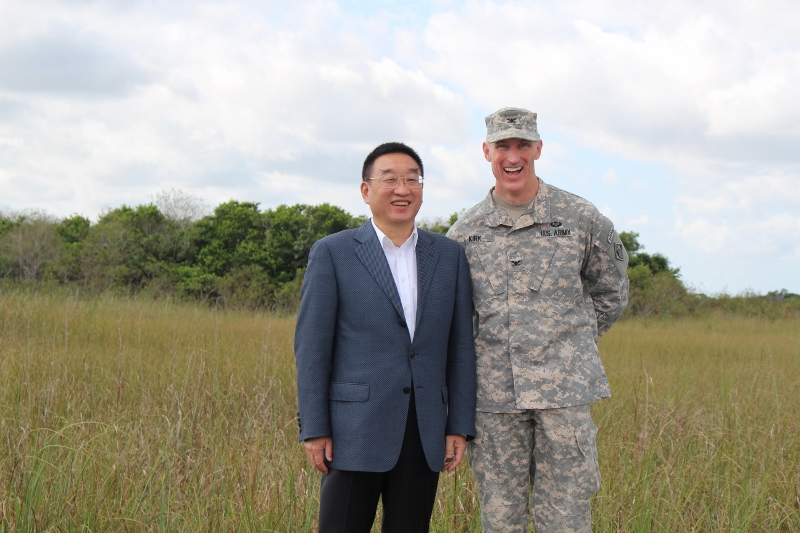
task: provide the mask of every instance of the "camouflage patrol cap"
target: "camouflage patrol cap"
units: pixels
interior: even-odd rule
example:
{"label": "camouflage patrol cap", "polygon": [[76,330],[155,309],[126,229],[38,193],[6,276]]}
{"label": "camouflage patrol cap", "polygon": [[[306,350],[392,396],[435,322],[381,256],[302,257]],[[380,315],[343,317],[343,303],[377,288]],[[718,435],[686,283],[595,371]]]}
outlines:
{"label": "camouflage patrol cap", "polygon": [[541,139],[537,130],[537,114],[522,108],[507,107],[499,110],[485,118],[487,130],[486,142],[491,143],[510,138],[517,138],[537,142]]}

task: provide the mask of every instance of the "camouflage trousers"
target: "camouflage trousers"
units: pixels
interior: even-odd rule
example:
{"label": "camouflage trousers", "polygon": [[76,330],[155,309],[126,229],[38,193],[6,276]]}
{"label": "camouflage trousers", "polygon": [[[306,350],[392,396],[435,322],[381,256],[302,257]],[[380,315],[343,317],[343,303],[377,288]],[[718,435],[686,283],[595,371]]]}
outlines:
{"label": "camouflage trousers", "polygon": [[590,498],[600,487],[596,442],[597,429],[590,416],[589,404],[573,407],[526,411],[522,413],[492,413],[478,412],[476,419],[477,437],[468,444],[467,457],[479,487],[482,525],[484,533],[527,533],[529,521],[529,496],[535,533],[591,533],[591,515]]}

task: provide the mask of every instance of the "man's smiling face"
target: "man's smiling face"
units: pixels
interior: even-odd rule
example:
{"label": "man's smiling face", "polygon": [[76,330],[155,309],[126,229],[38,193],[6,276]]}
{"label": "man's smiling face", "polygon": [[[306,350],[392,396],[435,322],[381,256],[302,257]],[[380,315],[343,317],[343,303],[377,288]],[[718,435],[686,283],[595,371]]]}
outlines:
{"label": "man's smiling face", "polygon": [[408,188],[402,179],[396,188],[382,187],[379,179],[383,177],[396,176],[420,175],[420,167],[410,156],[403,153],[389,153],[378,157],[374,163],[370,181],[362,182],[361,187],[363,200],[370,206],[376,225],[385,233],[389,233],[389,228],[404,229],[413,227],[414,221],[422,203],[422,188]]}
{"label": "man's smiling face", "polygon": [[486,160],[491,163],[492,171],[496,179],[495,193],[503,199],[516,204],[527,202],[534,198],[538,190],[538,180],[535,174],[534,163],[541,155],[542,141],[532,141],[516,138],[502,140],[489,144],[483,142],[483,149]]}

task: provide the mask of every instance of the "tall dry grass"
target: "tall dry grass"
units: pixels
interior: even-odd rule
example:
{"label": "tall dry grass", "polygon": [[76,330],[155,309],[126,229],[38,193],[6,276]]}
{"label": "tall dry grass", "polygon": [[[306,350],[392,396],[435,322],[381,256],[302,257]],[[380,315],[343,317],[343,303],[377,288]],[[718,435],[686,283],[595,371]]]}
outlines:
{"label": "tall dry grass", "polygon": [[317,477],[307,472],[296,439],[292,356],[292,319],[160,302],[107,298],[88,301],[7,291],[0,296],[0,530],[13,531],[307,531],[313,520]]}
{"label": "tall dry grass", "polygon": [[[248,312],[222,311],[171,302],[107,297],[87,300],[65,294],[6,291],[0,293],[0,531],[193,531],[290,532],[315,530],[319,476],[306,463],[296,437],[292,319]],[[599,440],[603,486],[594,501],[595,531],[800,531],[800,433],[797,401],[800,396],[800,321],[713,317],[667,322],[622,322],[602,340],[603,359],[612,382],[614,397],[592,407],[601,430]],[[474,482],[465,468],[441,478],[433,532],[480,532]]]}
{"label": "tall dry grass", "polygon": [[686,531],[757,532],[800,531],[800,319],[771,320],[715,316],[666,322],[644,322],[628,321],[617,324],[602,342],[603,359],[612,383],[614,398],[597,403],[592,411],[600,429],[599,449],[603,479],[602,489],[594,500],[596,531]]}

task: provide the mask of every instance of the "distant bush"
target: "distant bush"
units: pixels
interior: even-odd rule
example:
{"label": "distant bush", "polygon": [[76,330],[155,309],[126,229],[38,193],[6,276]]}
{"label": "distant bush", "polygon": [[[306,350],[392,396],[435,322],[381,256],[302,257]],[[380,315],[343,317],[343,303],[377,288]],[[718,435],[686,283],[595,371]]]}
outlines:
{"label": "distant bush", "polygon": [[197,300],[217,306],[290,311],[297,308],[302,278],[312,244],[321,237],[363,224],[364,218],[354,217],[340,208],[326,204],[314,206],[300,204],[261,211],[257,203],[232,201],[218,205],[210,215],[200,216],[202,209],[193,198],[173,190],[158,196],[157,203],[131,207],[124,205],[103,214],[95,225],[78,214],[59,221],[40,213],[0,215],[0,279],[12,282],[58,283],[75,286],[88,293],[116,292]]}
{"label": "distant bush", "polygon": [[464,211],[459,212],[454,212],[448,217],[439,217],[432,219],[424,219],[418,222],[419,228],[445,235],[452,225],[457,221],[459,217]]}
{"label": "distant bush", "polygon": [[776,298],[773,291],[766,296],[753,293],[745,293],[738,295],[719,294],[714,296],[694,295],[695,299],[693,310],[695,314],[707,314],[713,312],[734,316],[747,316],[757,318],[765,318],[772,319],[787,318],[800,315],[800,297],[784,291],[788,296],[784,298]]}
{"label": "distant bush", "polygon": [[733,296],[724,293],[710,296],[693,292],[686,288],[680,277],[680,269],[671,267],[670,261],[660,253],[650,254],[642,252],[645,247],[638,242],[639,234],[634,232],[621,232],[620,237],[630,256],[628,271],[630,283],[629,302],[624,317],[646,317],[671,318],[692,315],[704,315],[714,312],[732,315],[771,318],[779,318],[800,315],[800,296],[784,290],[770,292],[765,296],[749,292]]}
{"label": "distant bush", "polygon": [[684,316],[691,312],[693,305],[693,298],[680,279],[679,268],[671,268],[669,259],[658,253],[648,254],[641,251],[645,247],[638,242],[639,234],[634,232],[621,232],[620,237],[629,255],[628,275],[630,282],[629,302],[626,311],[627,316],[660,317],[675,317]]}
{"label": "distant bush", "polygon": [[[212,212],[197,199],[174,190],[157,195],[155,203],[130,207],[125,205],[102,214],[96,224],[78,214],[59,220],[38,211],[0,215],[0,287],[9,284],[45,288],[57,283],[91,295],[106,292],[194,300],[213,306],[292,312],[298,307],[302,282],[310,248],[317,239],[342,230],[359,226],[367,220],[326,203],[314,206],[303,204],[261,210],[258,203],[231,200],[217,206]],[[754,294],[708,296],[692,292],[683,283],[679,272],[662,253],[645,253],[637,232],[621,232],[620,236],[629,254],[630,297],[624,317],[672,318],[712,312],[774,318],[800,314],[800,296],[781,289],[763,296]],[[460,216],[458,212],[446,217],[418,221],[420,228],[444,234]]]}

